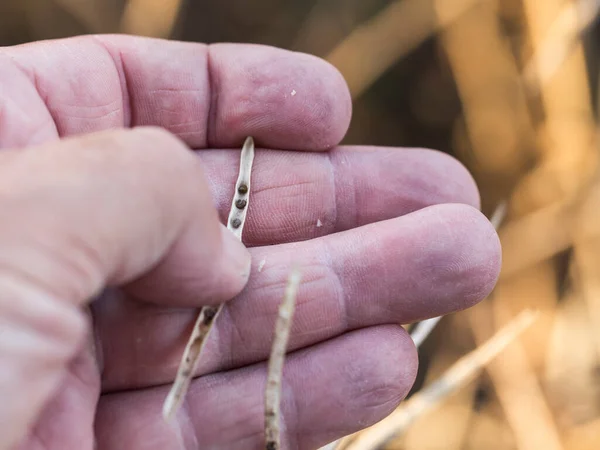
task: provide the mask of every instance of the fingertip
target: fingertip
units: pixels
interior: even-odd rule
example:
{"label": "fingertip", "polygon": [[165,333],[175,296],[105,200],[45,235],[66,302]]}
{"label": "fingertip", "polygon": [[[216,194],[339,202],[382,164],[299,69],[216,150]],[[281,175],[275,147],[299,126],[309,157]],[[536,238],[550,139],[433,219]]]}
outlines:
{"label": "fingertip", "polygon": [[[162,186],[162,190],[153,193],[154,200],[165,195],[166,201],[177,191],[177,202],[171,198],[171,204],[177,203],[176,213],[172,210],[161,215],[156,219],[158,231],[170,228],[174,215],[180,216],[179,225],[174,231],[168,247],[152,253],[163,255],[148,271],[132,279],[112,278],[118,282],[128,282],[127,290],[141,300],[159,304],[190,307],[222,303],[232,298],[242,290],[248,280],[250,269],[250,254],[240,241],[220,223],[207,186],[202,163],[181,139],[164,129],[157,127],[140,127],[128,132],[129,140],[135,142],[127,146],[141,150],[134,165],[138,165],[140,174],[160,167],[159,178],[168,179]],[[161,241],[165,239],[165,232],[156,239]]]}
{"label": "fingertip", "polygon": [[255,138],[258,146],[272,148],[306,150],[325,150],[338,144],[347,132],[351,116],[351,102],[349,90],[340,72],[327,62],[315,56],[259,45],[217,44],[209,47],[209,56],[213,95],[218,101],[212,111],[209,146],[239,146],[246,136],[251,135]]}
{"label": "fingertip", "polygon": [[168,255],[156,268],[128,286],[126,290],[140,300],[158,304],[185,307],[198,307],[206,305],[216,305],[230,300],[241,292],[247,283],[250,274],[251,256],[244,246],[231,232],[221,225],[221,231],[209,236],[199,233],[197,228],[193,226],[186,230],[175,243]]}
{"label": "fingertip", "polygon": [[446,198],[460,198],[461,202],[478,210],[481,208],[481,201],[479,189],[473,175],[463,163],[454,157],[446,153],[436,150],[427,150],[428,155],[431,157],[431,165],[432,169],[438,171],[441,178],[445,179],[444,187]]}
{"label": "fingertip", "polygon": [[500,239],[496,229],[487,217],[480,210],[464,205],[457,205],[459,211],[464,214],[467,221],[473,226],[474,232],[472,236],[474,248],[473,249],[473,254],[481,253],[481,256],[475,256],[480,260],[479,270],[481,283],[478,291],[472,297],[473,303],[467,306],[472,306],[487,297],[493,290],[499,278],[502,264],[502,247]]}
{"label": "fingertip", "polygon": [[251,255],[247,248],[224,226],[221,226],[221,231],[223,246],[223,251],[216,265],[222,268],[219,272],[225,274],[225,278],[221,283],[227,288],[223,295],[227,301],[228,300],[239,294],[243,289],[247,283],[251,272]]}
{"label": "fingertip", "polygon": [[[442,290],[447,281],[451,280],[454,285],[454,300],[448,304],[452,311],[461,310],[473,306],[488,296],[494,288],[499,277],[501,267],[502,255],[501,243],[495,228],[487,218],[477,209],[471,206],[463,204],[448,204],[434,207],[443,218],[444,224],[453,235],[453,251],[447,254],[452,258],[441,262],[445,265],[445,270],[437,270],[438,280],[433,280]],[[432,265],[439,268],[440,263]]]}
{"label": "fingertip", "polygon": [[[292,420],[291,414],[286,415],[290,429],[311,427],[315,431],[309,435],[296,434],[298,448],[316,448],[341,436],[350,434],[365,428],[381,420],[395,410],[413,386],[416,376],[418,364],[416,349],[409,335],[398,325],[391,324],[362,329],[348,333],[336,339],[323,344],[319,352],[314,352],[311,366],[308,370],[305,365],[300,385],[305,385],[310,376],[312,367],[330,367],[327,375],[321,375],[322,386],[311,385],[311,393],[297,398],[294,406],[302,412]],[[341,416],[335,414],[335,405],[343,401],[345,415]],[[299,386],[293,386],[301,393]],[[305,413],[312,410],[311,416]]]}
{"label": "fingertip", "polygon": [[403,399],[407,396],[415,381],[418,369],[418,356],[416,348],[410,336],[400,325],[384,325],[372,329],[370,339],[377,342],[377,346],[370,352],[365,352],[365,365],[371,367],[372,373],[370,378],[379,386],[372,391],[378,394],[371,403],[380,406],[378,414],[371,419],[377,422],[398,406]]}
{"label": "fingertip", "polygon": [[401,400],[405,398],[414,384],[417,376],[419,363],[418,352],[413,340],[410,335],[402,326],[390,325],[389,332],[395,335],[397,342],[395,356],[396,354],[398,372],[394,378],[401,378],[405,380],[404,389],[401,394]]}
{"label": "fingertip", "polygon": [[[229,301],[239,294],[244,288],[248,281],[251,270],[251,255],[245,246],[223,225],[219,225],[220,229],[216,244],[212,245],[207,245],[206,239],[197,235],[194,231],[190,231],[187,236],[183,236],[180,243],[174,248],[172,257],[174,266],[180,274],[178,286],[179,294],[176,302],[182,306],[190,306],[215,305]],[[206,247],[214,247],[207,253]]]}
{"label": "fingertip", "polygon": [[302,53],[296,53],[308,61],[313,61],[316,70],[321,74],[319,78],[322,84],[320,88],[321,94],[316,107],[318,112],[312,117],[312,128],[315,134],[310,138],[314,150],[328,150],[339,144],[344,138],[348,131],[351,121],[353,104],[350,91],[345,79],[340,71],[329,62],[313,55]]}

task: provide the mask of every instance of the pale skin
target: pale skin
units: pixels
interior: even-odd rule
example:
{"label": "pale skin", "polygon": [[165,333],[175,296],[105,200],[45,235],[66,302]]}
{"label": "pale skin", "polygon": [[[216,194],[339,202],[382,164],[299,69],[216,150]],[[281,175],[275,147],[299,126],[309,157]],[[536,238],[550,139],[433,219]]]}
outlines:
{"label": "pale skin", "polygon": [[[501,260],[498,238],[492,226],[480,212],[477,188],[466,170],[452,158],[432,150],[337,146],[350,125],[351,103],[345,81],[335,69],[317,58],[272,48],[229,44],[210,46],[118,36],[96,36],[0,49],[0,256],[0,449],[55,450],[180,449],[179,432],[186,449],[257,449],[263,446],[263,390],[274,322],[291,266],[297,265],[303,274],[284,373],[282,403],[284,448],[308,450],[365,427],[390,414],[412,386],[417,368],[416,348],[399,324],[458,311],[473,305],[488,295],[497,279]],[[170,426],[163,422],[161,409],[199,306],[228,302],[214,329],[183,408]],[[221,224],[227,215],[238,168],[240,145],[251,134],[258,146],[253,173],[253,192],[242,247]]]}

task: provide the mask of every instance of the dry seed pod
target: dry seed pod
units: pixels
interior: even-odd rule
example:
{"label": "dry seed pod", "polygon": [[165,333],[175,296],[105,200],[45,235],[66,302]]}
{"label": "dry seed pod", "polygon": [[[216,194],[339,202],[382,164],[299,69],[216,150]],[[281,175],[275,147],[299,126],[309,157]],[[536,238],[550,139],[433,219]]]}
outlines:
{"label": "dry seed pod", "polygon": [[279,309],[271,352],[269,361],[267,381],[265,396],[265,446],[266,450],[278,450],[281,448],[280,439],[280,403],[283,368],[288,340],[292,323],[292,319],[295,308],[297,293],[300,283],[301,276],[298,270],[294,269],[289,276],[283,300]]}
{"label": "dry seed pod", "polygon": [[[214,323],[222,309],[223,305],[217,306],[206,306],[202,308],[194,326],[191,336],[184,351],[176,377],[175,381],[163,405],[163,418],[168,421],[173,417],[186,394],[200,359],[205,343]],[[241,151],[239,175],[235,187],[235,192],[227,223],[228,228],[240,241],[248,209],[252,166],[254,158],[254,142],[252,137],[248,137],[245,142]]]}

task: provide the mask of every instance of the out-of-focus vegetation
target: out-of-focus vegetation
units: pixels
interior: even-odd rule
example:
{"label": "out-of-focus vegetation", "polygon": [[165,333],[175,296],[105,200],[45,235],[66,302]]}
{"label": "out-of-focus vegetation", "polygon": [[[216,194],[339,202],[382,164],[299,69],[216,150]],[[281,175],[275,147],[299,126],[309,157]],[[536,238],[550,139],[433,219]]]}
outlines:
{"label": "out-of-focus vegetation", "polygon": [[599,0],[218,0],[1,0],[0,5],[0,45],[86,33],[121,32],[205,42],[236,41],[264,43],[316,54],[334,63],[349,81],[356,109],[346,143],[431,147],[453,154],[470,169],[480,186],[484,212],[490,216],[501,204],[507,208],[500,230],[504,254],[502,277],[493,295],[475,308],[443,319],[421,350],[421,377],[414,391],[430,385],[463,356],[470,353],[525,308],[539,310],[537,322],[483,369],[474,371],[471,382],[457,388],[407,425],[387,446],[394,449],[468,449],[579,450],[600,448],[600,181],[598,177],[598,33],[595,26]]}

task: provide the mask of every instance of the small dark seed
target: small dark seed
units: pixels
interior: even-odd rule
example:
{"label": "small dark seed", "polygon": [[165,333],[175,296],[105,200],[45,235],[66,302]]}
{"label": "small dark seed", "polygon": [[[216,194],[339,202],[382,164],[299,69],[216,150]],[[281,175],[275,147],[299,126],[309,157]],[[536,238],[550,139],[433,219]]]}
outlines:
{"label": "small dark seed", "polygon": [[205,312],[203,322],[206,325],[210,324],[214,318],[216,314],[216,312],[212,309],[207,309]]}
{"label": "small dark seed", "polygon": [[186,378],[190,376],[191,375],[191,371],[190,370],[186,370],[182,372],[182,376]]}
{"label": "small dark seed", "polygon": [[270,441],[266,443],[266,450],[277,450],[277,446],[275,442],[271,441]]}
{"label": "small dark seed", "polygon": [[236,218],[231,221],[231,225],[235,228],[239,228],[241,225],[241,220],[237,218]]}
{"label": "small dark seed", "polygon": [[247,203],[247,201],[242,199],[238,199],[235,203],[235,206],[239,209],[243,209],[246,207]]}
{"label": "small dark seed", "polygon": [[248,193],[248,186],[244,184],[241,184],[238,188],[238,192],[241,194],[245,194]]}

